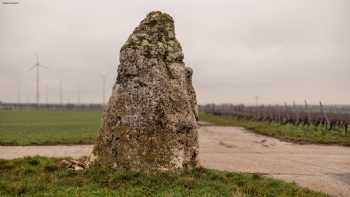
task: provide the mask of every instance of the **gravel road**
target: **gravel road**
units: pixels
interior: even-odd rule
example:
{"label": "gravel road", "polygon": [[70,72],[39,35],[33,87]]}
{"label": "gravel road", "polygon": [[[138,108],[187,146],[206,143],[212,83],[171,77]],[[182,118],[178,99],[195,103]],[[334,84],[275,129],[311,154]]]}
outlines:
{"label": "gravel road", "polygon": [[[302,145],[283,142],[276,139],[255,134],[247,131],[241,128],[231,127],[206,126],[201,128],[199,132],[200,150],[200,157],[202,165],[209,168],[231,171],[236,171],[254,173],[259,173],[288,181],[293,181],[302,186],[310,188],[314,190],[323,191],[335,196],[350,196],[350,147],[318,145]],[[51,157],[71,157],[76,158],[87,155],[91,152],[92,145],[80,145],[66,146],[59,145],[55,146],[0,146],[0,159],[10,159],[28,156],[40,155]]]}

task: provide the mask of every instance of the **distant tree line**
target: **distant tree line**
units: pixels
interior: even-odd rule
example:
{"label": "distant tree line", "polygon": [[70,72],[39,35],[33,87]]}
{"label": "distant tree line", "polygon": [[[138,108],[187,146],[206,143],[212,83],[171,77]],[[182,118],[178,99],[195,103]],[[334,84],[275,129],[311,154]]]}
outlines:
{"label": "distant tree line", "polygon": [[46,104],[26,103],[8,103],[0,102],[0,110],[13,111],[102,111],[103,109],[103,105],[101,104],[75,104],[71,103],[63,104]]}
{"label": "distant tree line", "polygon": [[284,124],[282,125],[291,124],[297,126],[309,127],[310,126],[323,127],[324,129],[331,130],[339,128],[344,130],[345,135],[347,135],[350,122],[350,106],[337,106],[336,109],[332,106],[323,106],[321,102],[319,106],[310,106],[305,103],[305,106],[295,105],[295,104],[291,106],[286,104],[284,105],[271,105],[249,106],[242,105],[222,104],[218,105],[216,104],[212,104],[202,105],[199,107],[200,111],[205,112],[216,115],[223,116],[229,116],[247,120],[272,122],[277,123]]}

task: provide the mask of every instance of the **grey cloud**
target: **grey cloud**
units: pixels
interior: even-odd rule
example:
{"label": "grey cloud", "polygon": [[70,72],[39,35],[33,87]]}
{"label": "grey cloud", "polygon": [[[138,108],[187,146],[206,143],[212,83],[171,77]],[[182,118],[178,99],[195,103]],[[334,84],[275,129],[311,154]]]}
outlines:
{"label": "grey cloud", "polygon": [[154,1],[138,0],[123,2],[111,0],[107,1],[29,0],[19,0],[21,4],[14,6],[0,5],[0,100],[9,101],[17,101],[17,87],[21,87],[22,99],[33,102],[35,93],[35,73],[26,71],[35,61],[35,53],[39,53],[42,64],[48,66],[48,70],[42,70],[42,101],[45,100],[45,86],[49,87],[49,101],[58,102],[58,80],[64,80],[64,96],[66,101],[76,101],[77,89],[81,89],[81,101],[86,102],[101,102],[101,84],[100,73],[110,73],[108,77],[108,88],[110,94],[115,78],[120,48],[132,30],[150,10],[161,10],[169,13],[175,18],[177,35],[185,51],[185,62],[194,68],[194,83],[200,103],[217,102],[254,103],[254,96],[258,95],[263,103],[281,103],[294,100],[301,102],[306,98],[313,102],[322,100],[326,103],[350,103],[350,94],[348,90],[350,67],[350,41],[349,12],[350,2],[346,0],[314,0],[304,1],[274,0],[198,1],[194,0],[168,1]]}

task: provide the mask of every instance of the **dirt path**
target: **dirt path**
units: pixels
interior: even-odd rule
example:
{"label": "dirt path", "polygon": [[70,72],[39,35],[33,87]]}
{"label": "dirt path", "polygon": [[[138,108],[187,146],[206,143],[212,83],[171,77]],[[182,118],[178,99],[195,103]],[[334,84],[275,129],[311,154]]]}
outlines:
{"label": "dirt path", "polygon": [[239,128],[227,127],[202,127],[200,134],[200,155],[204,165],[209,168],[221,169],[230,171],[255,172],[264,174],[289,181],[294,181],[300,185],[316,190],[326,192],[335,196],[350,196],[350,147],[315,145],[299,145],[280,141],[276,139],[255,134]]}
{"label": "dirt path", "polygon": [[[202,163],[205,167],[230,171],[236,171],[258,173],[289,181],[293,181],[305,187],[329,193],[335,196],[350,196],[350,147],[314,145],[301,145],[283,142],[273,138],[257,135],[240,128],[230,127],[202,127],[199,132],[200,134],[200,158]],[[82,156],[88,155],[92,149],[92,145],[77,145],[75,146],[0,146],[0,158],[5,159],[10,159],[27,156],[41,155],[51,157],[66,157],[68,156],[76,158]]]}

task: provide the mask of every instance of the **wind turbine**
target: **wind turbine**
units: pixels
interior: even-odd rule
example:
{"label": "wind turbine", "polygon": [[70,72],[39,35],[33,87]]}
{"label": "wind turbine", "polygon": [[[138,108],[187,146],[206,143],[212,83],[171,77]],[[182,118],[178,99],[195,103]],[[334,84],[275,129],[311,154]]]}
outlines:
{"label": "wind turbine", "polygon": [[39,57],[36,53],[36,64],[30,68],[29,69],[28,71],[30,71],[34,69],[36,69],[36,101],[37,105],[39,105],[40,99],[40,79],[39,72],[40,68],[48,68],[40,64],[39,59]]}
{"label": "wind turbine", "polygon": [[80,82],[78,82],[77,89],[77,104],[80,105],[81,101],[80,93],[81,94]]}
{"label": "wind turbine", "polygon": [[46,100],[46,104],[50,103],[49,102],[49,97],[48,99],[49,95],[49,91],[48,93],[49,90],[48,85],[47,83],[45,87],[46,88],[46,92],[45,90],[46,96],[45,94]]}
{"label": "wind turbine", "polygon": [[21,82],[22,84],[21,79],[18,80],[17,89],[17,102],[18,104],[21,103]]}
{"label": "wind turbine", "polygon": [[257,96],[253,97],[255,98],[255,106],[258,107],[258,106],[259,102],[258,104],[259,97]]}
{"label": "wind turbine", "polygon": [[59,83],[59,104],[62,105],[63,103],[63,88],[62,81],[60,78]]}

